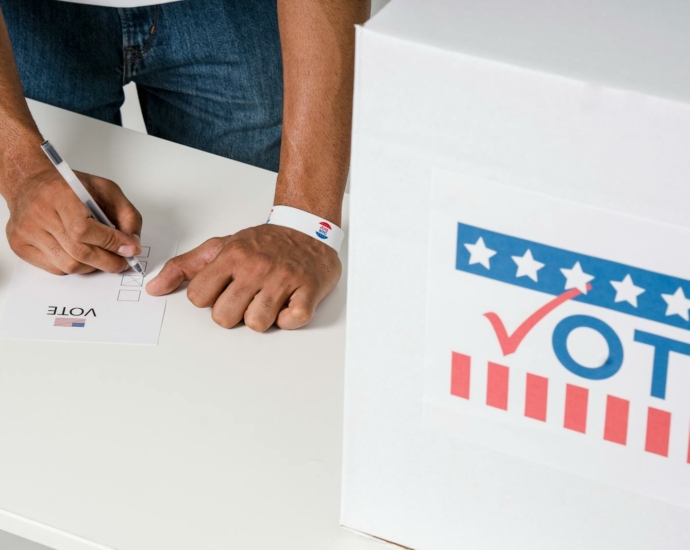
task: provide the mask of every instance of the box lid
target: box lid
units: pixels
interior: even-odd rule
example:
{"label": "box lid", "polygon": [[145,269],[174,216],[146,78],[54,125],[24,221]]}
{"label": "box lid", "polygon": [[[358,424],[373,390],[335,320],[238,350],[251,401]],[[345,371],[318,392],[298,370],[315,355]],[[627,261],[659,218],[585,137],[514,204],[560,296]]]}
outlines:
{"label": "box lid", "polygon": [[535,0],[394,0],[365,26],[369,30],[413,42],[572,78],[590,83],[631,90],[690,103],[690,2],[684,0]]}

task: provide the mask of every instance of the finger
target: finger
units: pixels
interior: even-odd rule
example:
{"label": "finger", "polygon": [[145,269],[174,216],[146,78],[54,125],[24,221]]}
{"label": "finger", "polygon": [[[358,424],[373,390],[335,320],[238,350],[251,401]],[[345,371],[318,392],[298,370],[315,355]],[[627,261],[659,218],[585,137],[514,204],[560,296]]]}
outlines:
{"label": "finger", "polygon": [[279,314],[277,320],[277,325],[282,329],[296,329],[305,326],[312,318],[316,308],[324,296],[315,289],[308,287],[301,287],[293,293],[288,302],[288,307],[282,310]]}
{"label": "finger", "polygon": [[186,253],[172,259],[167,262],[159,274],[146,285],[146,290],[150,295],[157,296],[167,294],[177,289],[184,281],[192,279],[208,265],[218,254],[222,246],[222,240],[214,238],[207,241],[198,247]]}
{"label": "finger", "polygon": [[254,298],[247,308],[244,314],[244,322],[250,328],[258,332],[264,332],[274,324],[280,312],[290,295],[291,289],[283,285],[270,288],[264,287]]}
{"label": "finger", "polygon": [[96,246],[86,244],[70,239],[64,230],[56,231],[53,235],[59,244],[72,258],[85,265],[91,266],[99,270],[110,273],[119,273],[128,268],[128,265],[124,258]]}
{"label": "finger", "polygon": [[71,257],[61,246],[53,236],[46,232],[37,235],[32,243],[34,247],[38,249],[54,267],[66,274],[81,274],[93,272],[95,268],[84,264]]}
{"label": "finger", "polygon": [[190,283],[187,289],[187,295],[189,300],[197,307],[204,308],[213,306],[232,280],[232,274],[219,262],[214,261],[209,264],[196,275]]}
{"label": "finger", "polygon": [[212,310],[212,319],[219,325],[225,328],[231,328],[235,326],[242,320],[247,308],[254,298],[259,290],[255,283],[240,282],[235,280],[228,286],[215,303]]}
{"label": "finger", "polygon": [[98,201],[101,207],[108,217],[121,232],[128,236],[140,236],[142,227],[142,216],[130,201],[126,197],[119,186],[113,182],[99,178],[93,178],[94,184],[100,191],[101,185],[107,185],[107,199]]}
{"label": "finger", "polygon": [[95,246],[124,257],[133,256],[141,252],[140,244],[137,239],[126,235],[120,231],[109,227],[93,219],[88,209],[75,197],[68,200],[57,208],[65,233],[66,237],[76,242]]}
{"label": "finger", "polygon": [[18,256],[27,262],[39,268],[55,275],[65,275],[65,273],[54,266],[39,249],[31,245],[25,245],[15,250],[15,251]]}

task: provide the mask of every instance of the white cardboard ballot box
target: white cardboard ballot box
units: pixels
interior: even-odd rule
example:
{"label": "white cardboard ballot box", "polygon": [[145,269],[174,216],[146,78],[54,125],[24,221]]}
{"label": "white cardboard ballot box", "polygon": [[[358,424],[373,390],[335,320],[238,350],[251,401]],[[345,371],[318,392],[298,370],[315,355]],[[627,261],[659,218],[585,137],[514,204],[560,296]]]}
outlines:
{"label": "white cardboard ballot box", "polygon": [[395,0],[358,31],[353,148],[342,524],[347,528],[415,550],[576,549],[689,549],[690,538],[690,3],[685,1],[599,0]]}

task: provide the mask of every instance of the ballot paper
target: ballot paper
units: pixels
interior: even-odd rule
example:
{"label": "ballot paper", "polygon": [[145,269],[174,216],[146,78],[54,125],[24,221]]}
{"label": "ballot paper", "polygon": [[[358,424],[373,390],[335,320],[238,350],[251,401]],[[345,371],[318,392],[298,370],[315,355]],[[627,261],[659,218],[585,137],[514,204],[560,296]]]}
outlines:
{"label": "ballot paper", "polygon": [[154,297],[147,294],[144,287],[161,269],[166,261],[175,255],[177,246],[177,233],[169,227],[147,227],[142,232],[142,252],[138,259],[145,272],[145,276],[132,270],[117,274],[99,272],[83,275],[56,276],[39,269],[19,259],[7,293],[0,318],[0,338],[59,341],[157,345],[166,305],[166,297]]}

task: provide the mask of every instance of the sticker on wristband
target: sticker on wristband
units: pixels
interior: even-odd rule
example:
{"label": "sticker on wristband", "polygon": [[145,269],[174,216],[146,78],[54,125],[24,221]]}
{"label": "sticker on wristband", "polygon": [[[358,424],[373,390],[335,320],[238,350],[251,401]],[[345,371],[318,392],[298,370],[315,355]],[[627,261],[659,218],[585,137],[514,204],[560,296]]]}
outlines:
{"label": "sticker on wristband", "polygon": [[287,206],[279,205],[273,207],[266,223],[269,224],[278,225],[291,228],[317,239],[338,252],[344,239],[344,231],[339,227],[331,222],[305,211]]}

